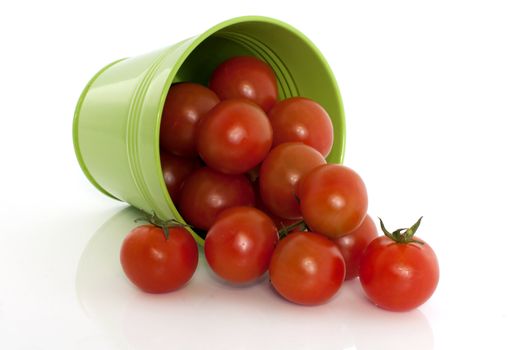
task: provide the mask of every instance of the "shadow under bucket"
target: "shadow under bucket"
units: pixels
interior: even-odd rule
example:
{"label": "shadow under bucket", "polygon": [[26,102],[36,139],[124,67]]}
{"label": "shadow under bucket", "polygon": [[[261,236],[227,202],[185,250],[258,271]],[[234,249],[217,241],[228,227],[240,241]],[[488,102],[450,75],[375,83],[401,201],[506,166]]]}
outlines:
{"label": "shadow under bucket", "polygon": [[[78,161],[84,173],[94,186],[107,195],[130,204],[149,213],[155,212],[161,219],[174,219],[184,222],[171,200],[163,179],[160,160],[159,131],[164,103],[169,89],[173,83],[189,81],[206,85],[213,70],[226,59],[241,55],[252,55],[264,60],[273,68],[277,79],[280,99],[296,96],[308,97],[320,103],[327,111],[332,119],[334,130],[334,142],[332,150],[327,158],[328,162],[341,163],[344,155],[345,121],[343,106],[337,84],[329,66],[320,52],[308,38],[287,24],[271,18],[249,16],[236,18],[220,23],[202,34],[162,49],[140,56],[119,60],[106,66],[93,77],[80,96],[75,113],[73,127],[73,140]],[[192,232],[198,243],[203,244],[203,238]]]}

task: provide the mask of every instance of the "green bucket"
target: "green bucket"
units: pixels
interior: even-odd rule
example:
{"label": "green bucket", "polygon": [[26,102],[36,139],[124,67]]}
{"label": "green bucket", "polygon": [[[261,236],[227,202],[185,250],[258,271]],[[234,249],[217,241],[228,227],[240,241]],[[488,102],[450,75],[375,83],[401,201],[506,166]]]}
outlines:
{"label": "green bucket", "polygon": [[[228,58],[240,55],[252,55],[266,61],[273,69],[277,77],[280,99],[295,96],[304,96],[319,102],[328,111],[334,126],[334,146],[327,158],[328,162],[341,163],[344,155],[345,121],[343,106],[337,84],[329,66],[320,52],[310,40],[297,30],[285,23],[271,18],[252,16],[231,19],[215,26],[200,35],[180,42],[174,45],[140,56],[118,60],[106,66],[93,77],[80,96],[75,112],[73,127],[73,139],[77,159],[86,176],[97,189],[111,197],[126,202],[146,212],[154,212],[163,219],[183,220],[171,200],[164,182],[160,161],[159,132],[164,102],[172,83],[190,81],[205,84],[215,67]],[[200,244],[204,239],[195,232],[191,232]]]}

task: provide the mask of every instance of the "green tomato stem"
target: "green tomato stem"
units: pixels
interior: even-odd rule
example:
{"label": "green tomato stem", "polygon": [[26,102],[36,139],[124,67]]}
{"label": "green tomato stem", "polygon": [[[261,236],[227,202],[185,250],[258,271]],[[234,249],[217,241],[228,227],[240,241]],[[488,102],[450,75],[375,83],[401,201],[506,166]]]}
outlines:
{"label": "green tomato stem", "polygon": [[175,227],[187,227],[192,228],[192,226],[187,224],[182,223],[174,219],[166,220],[159,218],[155,212],[151,214],[144,213],[145,215],[134,220],[134,222],[147,222],[153,225],[162,229],[164,235],[166,240],[170,239],[169,238],[169,229]]}
{"label": "green tomato stem", "polygon": [[291,230],[295,228],[301,226],[304,230],[308,227],[307,226],[303,220],[301,220],[288,226],[282,226],[282,228],[278,231],[280,240],[281,239],[284,238]]}
{"label": "green tomato stem", "polygon": [[409,228],[401,228],[396,230],[390,233],[386,228],[381,218],[379,217],[381,229],[386,236],[391,239],[397,243],[401,243],[405,244],[410,243],[415,243],[423,245],[425,244],[423,241],[417,240],[413,238],[420,224],[423,217],[421,216],[414,225]]}

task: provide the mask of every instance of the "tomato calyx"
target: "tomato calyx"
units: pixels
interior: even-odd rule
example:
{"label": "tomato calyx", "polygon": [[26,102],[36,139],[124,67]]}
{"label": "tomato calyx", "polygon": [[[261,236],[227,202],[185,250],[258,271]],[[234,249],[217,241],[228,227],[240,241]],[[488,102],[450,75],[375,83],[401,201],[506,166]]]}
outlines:
{"label": "tomato calyx", "polygon": [[381,218],[379,218],[381,228],[384,234],[389,238],[397,243],[401,243],[405,244],[410,243],[415,243],[423,245],[426,244],[422,241],[414,239],[415,232],[416,232],[420,224],[423,217],[421,216],[414,225],[409,228],[401,228],[394,231],[390,232],[386,229],[383,222]]}
{"label": "tomato calyx", "polygon": [[187,224],[182,223],[174,219],[166,220],[161,219],[154,211],[150,214],[144,213],[146,215],[135,219],[134,222],[138,223],[139,222],[147,222],[157,227],[162,229],[164,235],[166,240],[170,239],[169,238],[169,232],[170,228],[179,227],[188,227],[192,228],[192,226]]}
{"label": "tomato calyx", "polygon": [[301,231],[309,230],[308,226],[307,225],[304,221],[305,220],[301,220],[299,221],[287,226],[283,225],[282,226],[278,231],[279,237],[279,239],[281,239],[288,235],[290,231],[297,227],[301,227]]}

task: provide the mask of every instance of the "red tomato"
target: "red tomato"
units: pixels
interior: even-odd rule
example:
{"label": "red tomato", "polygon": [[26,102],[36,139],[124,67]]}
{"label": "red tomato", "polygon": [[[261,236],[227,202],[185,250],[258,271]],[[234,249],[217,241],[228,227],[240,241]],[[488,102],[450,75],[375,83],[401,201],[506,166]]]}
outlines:
{"label": "red tomato", "polygon": [[383,228],[386,235],[375,239],[367,247],[360,264],[359,276],[362,287],[369,299],[378,306],[393,311],[405,311],[413,309],[424,303],[435,291],[439,278],[439,268],[436,256],[431,247],[419,238],[413,237],[420,220],[414,226],[403,233],[389,233]]}
{"label": "red tomato", "polygon": [[173,203],[177,205],[180,193],[183,183],[187,176],[200,167],[199,159],[195,158],[187,158],[174,156],[169,153],[161,151],[160,157],[163,175],[166,186]]}
{"label": "red tomato", "polygon": [[345,235],[358,227],[366,216],[368,202],[366,188],[362,180],[356,172],[342,165],[329,164],[318,167],[307,174],[301,179],[297,192],[300,202],[300,209],[306,223],[310,229],[323,234],[331,238],[335,238]]}
{"label": "red tomato", "polygon": [[286,142],[301,142],[314,148],[318,151],[325,157],[330,153],[333,142],[333,126],[330,118],[327,112],[321,105],[314,101],[303,97],[294,97],[279,102],[273,107],[269,113],[269,117],[273,130],[273,147]]}
{"label": "red tomato", "polygon": [[277,80],[271,67],[260,59],[250,56],[239,56],[227,60],[217,67],[213,73],[208,86],[222,99],[239,98],[245,98],[253,101],[261,107],[266,112],[270,110],[276,102],[278,97]]}
{"label": "red tomato", "polygon": [[198,126],[197,141],[197,148],[201,157],[209,167],[227,174],[241,174],[250,170],[262,161],[268,153],[272,144],[272,129],[266,114],[255,104],[245,99],[229,99],[221,102],[217,105],[203,117]]}
{"label": "red tomato", "polygon": [[360,261],[364,252],[364,251],[370,242],[377,237],[377,230],[373,221],[369,215],[367,215],[360,226],[351,232],[334,240],[338,246],[346,262],[346,279],[352,279],[358,276]]}
{"label": "red tomato", "polygon": [[271,219],[258,209],[250,207],[235,207],[223,211],[209,230],[205,239],[204,250],[207,261],[210,267],[218,276],[232,283],[247,283],[256,280],[267,271],[272,253],[278,240],[277,230]]}
{"label": "red tomato", "polygon": [[308,305],[322,304],[334,296],[343,283],[345,275],[345,262],[336,244],[324,236],[310,232],[295,232],[288,235],[279,242],[272,257],[269,271],[271,283],[278,293],[286,299],[297,304]]}
{"label": "red tomato", "polygon": [[160,130],[160,143],[162,148],[176,155],[185,156],[193,156],[197,155],[195,143],[196,125],[200,118],[219,102],[219,99],[214,92],[207,88],[198,84],[190,83],[180,83],[172,86],[169,91],[164,106]]}
{"label": "red tomato", "polygon": [[260,170],[259,184],[261,197],[267,208],[275,214],[283,218],[290,219],[297,219],[301,217],[300,208],[295,193],[297,184],[301,177],[316,167],[326,163],[324,157],[317,151],[313,148],[300,143],[284,143],[271,150],[261,165]]}
{"label": "red tomato", "polygon": [[170,228],[167,239],[164,234],[162,228],[150,224],[140,226],[132,230],[124,240],[121,248],[120,259],[124,272],[130,281],[145,292],[154,293],[163,293],[172,291],[179,288],[189,281],[195,272],[198,261],[198,251],[196,242],[188,231],[180,227]]}
{"label": "red tomato", "polygon": [[251,185],[248,179],[242,175],[228,175],[218,172],[206,167],[197,170],[188,177],[185,182],[181,191],[178,209],[185,220],[195,227],[202,229],[209,229],[215,221],[218,214],[223,210],[231,207],[240,206],[254,206],[255,200],[255,196]]}

